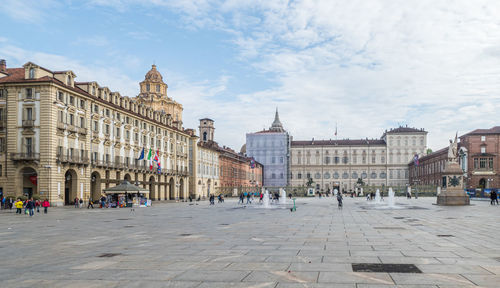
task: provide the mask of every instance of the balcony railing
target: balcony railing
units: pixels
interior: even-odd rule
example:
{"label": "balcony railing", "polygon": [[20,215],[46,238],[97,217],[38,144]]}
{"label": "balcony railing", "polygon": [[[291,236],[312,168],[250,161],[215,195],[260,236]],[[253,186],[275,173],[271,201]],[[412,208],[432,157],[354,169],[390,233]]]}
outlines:
{"label": "balcony railing", "polygon": [[87,165],[89,164],[89,159],[87,155],[87,151],[84,151],[83,155],[82,155],[80,150],[75,150],[73,154],[72,155],[68,153],[64,152],[62,153],[58,153],[56,156],[56,160],[62,163],[80,164]]}
{"label": "balcony railing", "polygon": [[57,122],[57,128],[62,130],[66,130],[67,128],[67,127],[66,123],[61,122]]}
{"label": "balcony railing", "polygon": [[86,135],[87,133],[87,128],[77,127],[77,131],[79,134]]}
{"label": "balcony railing", "polygon": [[32,120],[22,120],[22,127],[26,128],[30,128],[34,126],[34,122],[36,121]]}
{"label": "balcony railing", "polygon": [[30,161],[39,160],[40,158],[40,153],[28,152],[25,152],[21,153],[10,153],[10,156],[11,160],[16,161]]}

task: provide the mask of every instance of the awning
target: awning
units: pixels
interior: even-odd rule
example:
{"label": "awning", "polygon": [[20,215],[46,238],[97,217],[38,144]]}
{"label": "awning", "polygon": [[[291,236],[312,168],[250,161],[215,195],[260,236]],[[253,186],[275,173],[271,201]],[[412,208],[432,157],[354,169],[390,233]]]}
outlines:
{"label": "awning", "polygon": [[138,186],[132,184],[126,180],[124,180],[118,185],[117,186],[106,189],[103,190],[104,193],[109,194],[124,194],[126,193],[131,194],[135,194],[139,193],[144,194],[148,194],[150,193],[148,189],[142,188]]}

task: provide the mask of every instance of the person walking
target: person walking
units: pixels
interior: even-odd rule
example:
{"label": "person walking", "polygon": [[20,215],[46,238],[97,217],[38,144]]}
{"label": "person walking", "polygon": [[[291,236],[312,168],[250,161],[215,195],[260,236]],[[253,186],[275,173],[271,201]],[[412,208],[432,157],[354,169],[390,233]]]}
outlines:
{"label": "person walking", "polygon": [[238,203],[239,205],[241,201],[241,204],[244,204],[244,196],[242,192],[239,197],[239,201]]}
{"label": "person walking", "polygon": [[213,194],[211,194],[209,198],[210,204],[210,205],[214,205],[215,203],[214,202],[214,198],[215,198]]}
{"label": "person walking", "polygon": [[83,199],[80,199],[79,202],[79,208],[81,209],[83,205]]}
{"label": "person walking", "polygon": [[23,203],[19,197],[17,200],[18,201],[14,203],[14,204],[16,208],[16,214],[22,214]]}
{"label": "person walking", "polygon": [[30,198],[27,202],[26,207],[27,211],[28,209],[29,215],[31,218],[34,214],[34,212],[35,204],[32,198]]}
{"label": "person walking", "polygon": [[342,209],[343,205],[343,200],[342,193],[338,193],[337,195],[338,207],[340,209]]}
{"label": "person walking", "polygon": [[250,201],[251,196],[250,193],[246,193],[247,195],[247,200],[246,204],[251,204],[251,199]]}
{"label": "person walking", "polygon": [[78,208],[79,202],[79,201],[78,197],[75,197],[74,202],[74,207],[77,208]]}
{"label": "person walking", "polygon": [[491,199],[490,203],[491,205],[495,205],[495,201],[497,206],[498,204],[498,195],[496,191],[497,190],[492,190],[490,194],[490,199]]}
{"label": "person walking", "polygon": [[47,200],[49,199],[45,199],[42,203],[42,207],[44,208],[44,214],[47,214],[48,208],[50,205],[49,201]]}
{"label": "person walking", "polygon": [[90,209],[91,206],[93,210],[94,209],[92,196],[90,199],[89,197],[89,202],[87,208],[88,209]]}
{"label": "person walking", "polygon": [[41,203],[39,199],[38,198],[35,202],[35,205],[37,213],[41,212],[40,211],[40,209],[39,209],[41,205]]}

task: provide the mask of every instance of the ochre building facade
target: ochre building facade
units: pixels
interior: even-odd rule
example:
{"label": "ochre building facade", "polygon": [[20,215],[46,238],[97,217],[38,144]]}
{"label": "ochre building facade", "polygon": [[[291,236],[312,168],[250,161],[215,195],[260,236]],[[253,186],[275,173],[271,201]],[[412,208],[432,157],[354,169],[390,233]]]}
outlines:
{"label": "ochre building facade", "polygon": [[[126,97],[94,82],[77,82],[75,73],[71,71],[52,71],[30,62],[18,68],[8,68],[2,59],[0,67],[0,186],[5,196],[36,195],[48,199],[54,205],[70,204],[77,197],[86,201],[101,197],[103,189],[114,186],[124,179],[150,190],[150,198],[154,200],[186,199],[188,190],[188,143],[191,136],[182,128],[182,106],[166,96],[167,86],[154,65],[141,84],[141,94],[137,97]],[[146,159],[151,149],[153,158],[157,154],[157,163]],[[136,160],[144,148],[145,160]],[[148,84],[153,93],[148,93]]]}

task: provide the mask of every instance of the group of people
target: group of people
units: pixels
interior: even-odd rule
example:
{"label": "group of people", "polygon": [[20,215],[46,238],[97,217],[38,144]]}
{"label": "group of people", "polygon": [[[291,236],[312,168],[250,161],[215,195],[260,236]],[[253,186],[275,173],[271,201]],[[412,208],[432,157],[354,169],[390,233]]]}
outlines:
{"label": "group of people", "polygon": [[40,207],[44,207],[44,214],[47,214],[48,210],[48,207],[50,207],[50,202],[46,199],[42,201],[38,200],[33,200],[33,198],[30,198],[23,202],[19,197],[14,204],[16,208],[16,214],[22,214],[22,210],[24,207],[24,212],[25,214],[29,214],[30,217],[34,215],[35,208],[38,214],[40,211]]}
{"label": "group of people", "polygon": [[[212,194],[210,194],[209,199],[210,205],[215,205],[215,196]],[[217,197],[218,199],[218,203],[224,203],[224,196],[221,194],[220,193]]]}

